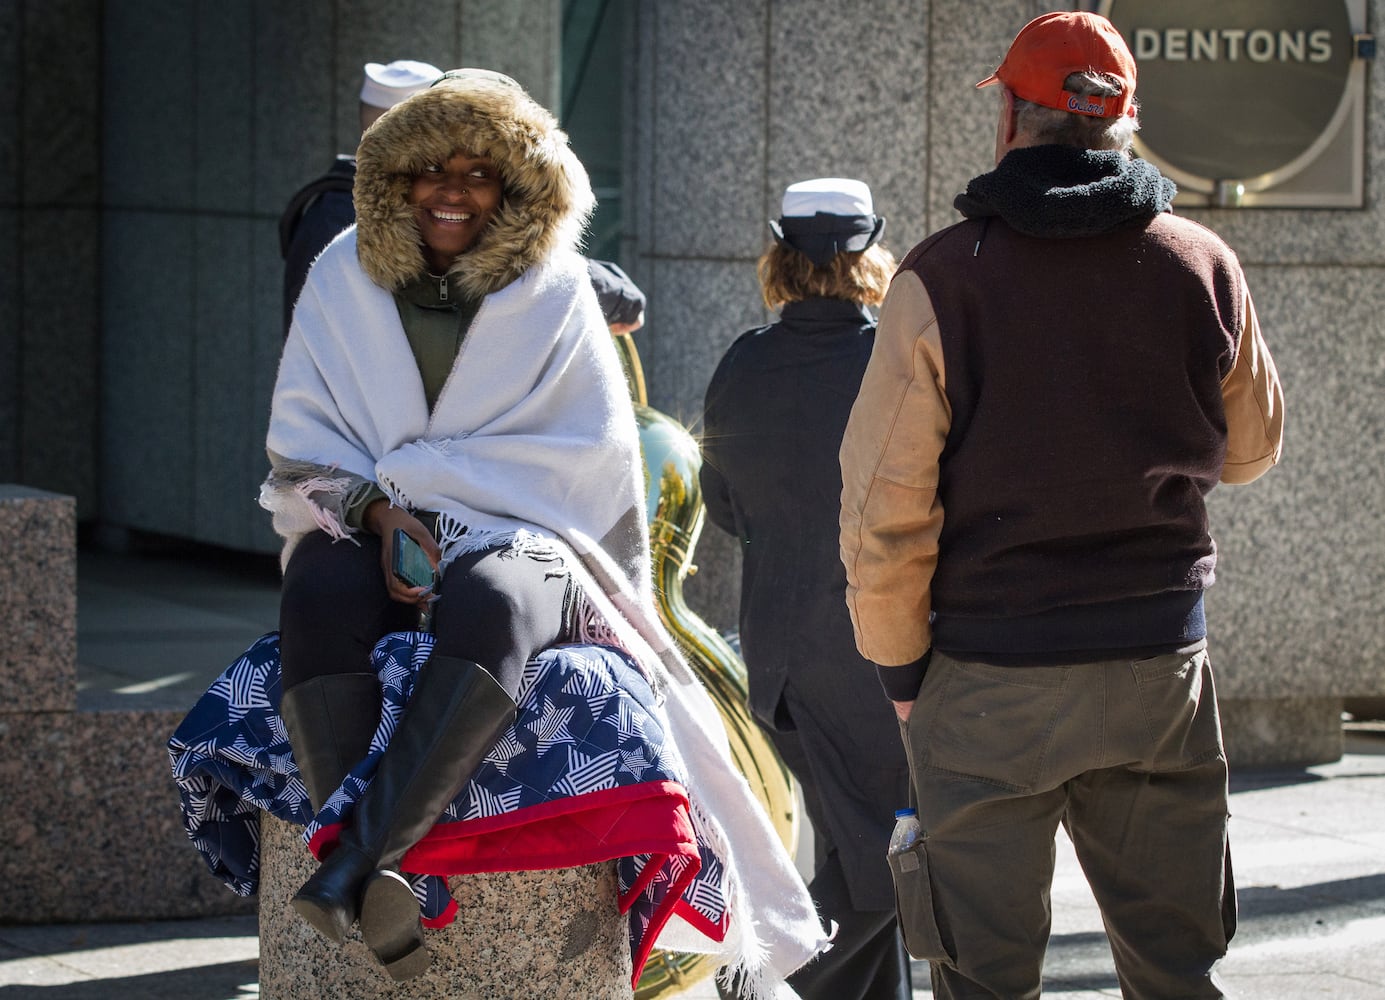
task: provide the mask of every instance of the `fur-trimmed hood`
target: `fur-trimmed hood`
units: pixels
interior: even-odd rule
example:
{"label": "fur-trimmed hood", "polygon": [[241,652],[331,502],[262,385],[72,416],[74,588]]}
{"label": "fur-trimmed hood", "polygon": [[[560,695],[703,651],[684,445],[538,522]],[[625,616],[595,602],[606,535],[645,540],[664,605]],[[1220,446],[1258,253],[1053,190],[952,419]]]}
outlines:
{"label": "fur-trimmed hood", "polygon": [[359,261],[370,279],[393,293],[428,271],[414,214],[407,200],[412,180],[429,165],[442,163],[459,152],[490,157],[500,175],[505,196],[491,224],[470,250],[456,258],[449,270],[463,293],[477,298],[500,289],[560,248],[576,249],[595,201],[589,179],[553,115],[506,78],[483,71],[449,76],[384,113],[364,134],[358,152],[354,193]]}

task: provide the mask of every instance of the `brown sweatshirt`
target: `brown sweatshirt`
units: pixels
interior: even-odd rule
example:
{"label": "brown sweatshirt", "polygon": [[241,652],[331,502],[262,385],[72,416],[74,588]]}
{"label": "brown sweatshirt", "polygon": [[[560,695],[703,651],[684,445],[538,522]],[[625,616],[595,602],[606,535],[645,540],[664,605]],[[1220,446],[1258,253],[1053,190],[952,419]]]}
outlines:
{"label": "brown sweatshirt", "polygon": [[1282,394],[1237,259],[1218,237],[1195,223],[1164,213],[1098,235],[1058,240],[1022,235],[998,218],[972,219],[938,233],[908,255],[883,305],[875,349],[843,442],[842,556],[848,572],[848,601],[862,655],[886,666],[912,663],[932,646],[963,658],[1017,664],[1076,662],[1175,647],[1202,634],[1201,593],[1213,580],[1215,559],[1203,497],[1218,482],[1250,482],[1278,460],[1282,434]]}

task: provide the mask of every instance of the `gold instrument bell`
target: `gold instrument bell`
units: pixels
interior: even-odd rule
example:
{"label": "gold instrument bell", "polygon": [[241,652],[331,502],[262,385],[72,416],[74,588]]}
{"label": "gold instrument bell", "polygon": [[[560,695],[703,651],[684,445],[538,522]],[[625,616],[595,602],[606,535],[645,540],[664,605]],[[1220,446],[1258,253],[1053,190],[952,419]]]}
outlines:
{"label": "gold instrument bell", "polygon": [[[725,725],[733,761],[765,809],[784,847],[792,854],[798,835],[792,776],[751,717],[747,705],[748,691],[746,665],[726,640],[686,605],[683,594],[683,579],[697,571],[691,558],[706,517],[699,482],[700,450],[694,437],[672,418],[648,406],[643,370],[631,335],[619,334],[615,338],[634,404],[645,467],[652,567],[657,607],[662,622],[676,638],[691,667],[709,693]],[[646,1000],[684,988],[716,972],[711,956],[655,950],[650,954],[636,988],[636,1000]]]}

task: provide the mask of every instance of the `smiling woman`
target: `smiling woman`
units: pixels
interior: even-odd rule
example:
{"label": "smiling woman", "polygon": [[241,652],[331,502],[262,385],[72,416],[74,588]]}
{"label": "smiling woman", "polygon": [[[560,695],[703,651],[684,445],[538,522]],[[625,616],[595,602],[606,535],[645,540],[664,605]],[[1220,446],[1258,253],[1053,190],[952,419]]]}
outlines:
{"label": "smiling woman", "polygon": [[457,153],[444,163],[430,165],[414,178],[408,196],[409,204],[414,208],[430,272],[444,274],[457,256],[469,250],[492,220],[502,200],[503,192],[496,167],[489,158]]}
{"label": "smiling woman", "polygon": [[[308,274],[281,361],[267,441],[272,468],[261,497],[286,541],[280,624],[282,716],[311,806],[318,811],[367,751],[381,714],[381,694],[369,653],[385,633],[430,626],[436,641],[427,669],[367,792],[332,851],[292,901],[295,909],[322,935],[339,942],[357,921],[367,944],[394,979],[415,977],[429,965],[412,888],[399,874],[399,863],[430,828],[512,720],[526,662],[556,642],[580,642],[601,615],[590,609],[593,586],[576,567],[587,556],[614,567],[618,586],[648,595],[638,439],[618,360],[574,244],[594,202],[586,175],[551,116],[509,78],[481,70],[459,70],[387,111],[362,136],[354,194],[358,223],[325,249]],[[395,571],[395,549],[414,542],[438,575],[429,587],[408,583]],[[596,490],[569,482],[576,468],[589,477]]]}
{"label": "smiling woman", "polygon": [[[399,870],[438,876],[464,871],[465,858],[419,846],[514,721],[528,666],[553,646],[614,646],[658,693],[680,748],[709,748],[688,798],[670,806],[691,830],[694,813],[721,845],[735,840],[758,864],[722,866],[734,919],[714,934],[721,961],[768,985],[808,958],[823,943],[811,901],[763,814],[734,775],[719,716],[660,623],[651,586],[644,467],[635,417],[620,362],[577,245],[594,202],[589,180],[553,116],[507,77],[481,70],[456,70],[384,113],[361,138],[353,196],[358,220],[317,257],[298,301],[279,369],[267,441],[272,469],[260,495],[285,543],[278,651],[279,713],[312,815],[331,815],[349,789],[355,806],[323,826],[310,844],[322,863],[291,900],[296,913],[326,938],[340,943],[357,923],[366,945],[394,980],[418,977],[430,964],[414,890]],[[431,629],[431,649],[397,724],[382,715],[382,688],[371,653],[385,635]],[[416,546],[437,573],[431,586],[414,586],[395,572],[395,551]],[[367,756],[378,727],[389,739],[365,791],[351,773]],[[758,919],[740,887],[748,878],[774,907],[775,922]]]}

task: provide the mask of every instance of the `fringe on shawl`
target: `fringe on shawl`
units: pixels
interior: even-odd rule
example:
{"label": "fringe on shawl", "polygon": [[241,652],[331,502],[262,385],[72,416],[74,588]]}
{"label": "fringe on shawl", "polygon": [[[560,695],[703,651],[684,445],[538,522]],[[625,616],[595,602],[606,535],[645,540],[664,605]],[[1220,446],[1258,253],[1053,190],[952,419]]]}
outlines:
{"label": "fringe on shawl", "polygon": [[[412,512],[418,509],[416,505],[396,482],[387,475],[377,473],[377,477],[380,487],[390,499],[391,504]],[[430,446],[430,442],[420,441],[414,443],[420,448]],[[438,451],[437,447],[429,447],[433,451]],[[464,525],[462,531],[466,530]]]}
{"label": "fringe on shawl", "polygon": [[[377,479],[380,487],[390,499],[392,504],[411,512],[417,511],[418,505],[400,485],[387,473],[382,473],[377,470]],[[450,460],[445,442],[421,439],[410,442],[409,446],[425,456],[432,456],[440,467],[446,467]],[[446,546],[439,538],[439,543],[445,550]],[[465,532],[467,527],[462,526],[460,531]]]}
{"label": "fringe on shawl", "polygon": [[440,566],[444,567],[462,555],[489,549],[504,549],[511,553],[528,557],[543,562],[557,563],[550,575],[567,575],[565,548],[549,537],[526,529],[486,532],[474,530],[454,516],[446,513],[438,513],[434,533],[442,553]]}
{"label": "fringe on shawl", "polygon": [[286,541],[281,556],[281,567],[285,567],[292,552],[299,540],[313,530],[322,530],[336,541],[347,540],[359,544],[352,536],[353,530],[346,524],[345,511],[357,491],[369,486],[369,481],[358,475],[343,472],[337,467],[293,460],[282,460],[273,462],[270,472],[260,487],[259,505],[271,513],[273,528]]}

